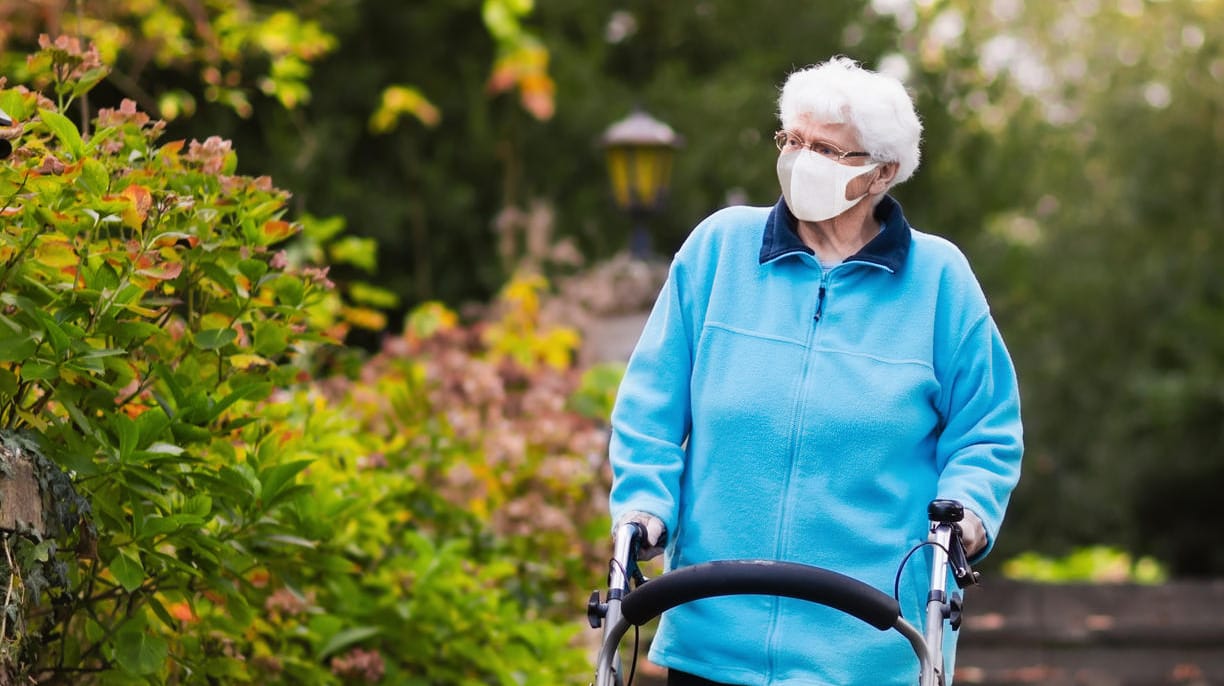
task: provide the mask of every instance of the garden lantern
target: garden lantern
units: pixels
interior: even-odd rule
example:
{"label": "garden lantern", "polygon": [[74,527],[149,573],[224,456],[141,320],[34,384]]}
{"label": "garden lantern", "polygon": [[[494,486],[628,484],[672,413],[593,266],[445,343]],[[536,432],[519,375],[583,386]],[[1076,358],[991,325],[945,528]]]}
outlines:
{"label": "garden lantern", "polygon": [[650,237],[646,223],[647,218],[663,206],[668,192],[674,153],[681,143],[680,137],[666,124],[637,109],[626,118],[611,125],[602,136],[614,200],[618,207],[629,214],[634,223],[630,244],[631,255],[645,259],[651,255]]}

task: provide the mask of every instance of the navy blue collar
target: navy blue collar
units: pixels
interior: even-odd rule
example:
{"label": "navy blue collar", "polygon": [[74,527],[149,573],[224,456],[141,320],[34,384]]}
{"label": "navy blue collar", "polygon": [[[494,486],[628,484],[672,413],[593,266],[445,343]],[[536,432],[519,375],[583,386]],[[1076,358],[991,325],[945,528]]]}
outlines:
{"label": "navy blue collar", "polygon": [[[885,195],[875,208],[874,216],[883,226],[882,230],[857,253],[847,258],[846,262],[863,262],[884,267],[894,273],[900,270],[907,257],[911,242],[911,229],[902,212],[900,204],[890,196]],[[784,199],[780,198],[767,219],[759,260],[763,264],[786,255],[798,252],[814,254],[813,250],[806,246],[797,234],[798,222],[785,203]]]}

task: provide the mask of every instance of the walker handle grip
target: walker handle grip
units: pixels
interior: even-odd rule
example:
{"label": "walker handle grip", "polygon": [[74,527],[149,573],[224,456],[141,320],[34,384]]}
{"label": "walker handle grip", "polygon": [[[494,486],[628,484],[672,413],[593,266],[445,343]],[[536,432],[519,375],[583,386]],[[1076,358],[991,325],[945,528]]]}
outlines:
{"label": "walker handle grip", "polygon": [[863,582],[830,570],[802,564],[764,560],[729,560],[703,563],[675,570],[657,577],[624,597],[621,607],[623,617],[633,625],[641,625],[666,611],[682,604],[705,598],[735,595],[767,595],[788,597],[822,604],[849,614],[881,630],[892,629],[900,617],[900,609],[896,600]]}

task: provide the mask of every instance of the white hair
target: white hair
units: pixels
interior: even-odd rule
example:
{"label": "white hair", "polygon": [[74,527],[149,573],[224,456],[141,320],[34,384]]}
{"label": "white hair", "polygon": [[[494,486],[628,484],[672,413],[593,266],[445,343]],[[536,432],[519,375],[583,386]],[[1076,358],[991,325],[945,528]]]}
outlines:
{"label": "white hair", "polygon": [[838,56],[827,61],[793,73],[786,80],[779,99],[779,117],[784,129],[794,128],[801,117],[809,116],[822,123],[847,123],[856,130],[865,150],[876,160],[897,163],[898,167],[892,186],[909,179],[919,165],[919,144],[922,128],[911,98],[902,83],[893,77],[865,69],[848,57]]}

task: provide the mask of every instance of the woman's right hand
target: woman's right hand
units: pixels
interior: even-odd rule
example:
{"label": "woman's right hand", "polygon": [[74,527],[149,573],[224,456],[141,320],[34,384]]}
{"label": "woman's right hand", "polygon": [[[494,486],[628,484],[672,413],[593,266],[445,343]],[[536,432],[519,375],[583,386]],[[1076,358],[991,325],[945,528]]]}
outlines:
{"label": "woman's right hand", "polygon": [[636,559],[644,561],[652,559],[662,554],[667,538],[667,532],[666,527],[661,519],[651,514],[640,511],[631,511],[624,514],[617,523],[616,528],[631,522],[641,524],[646,533]]}

